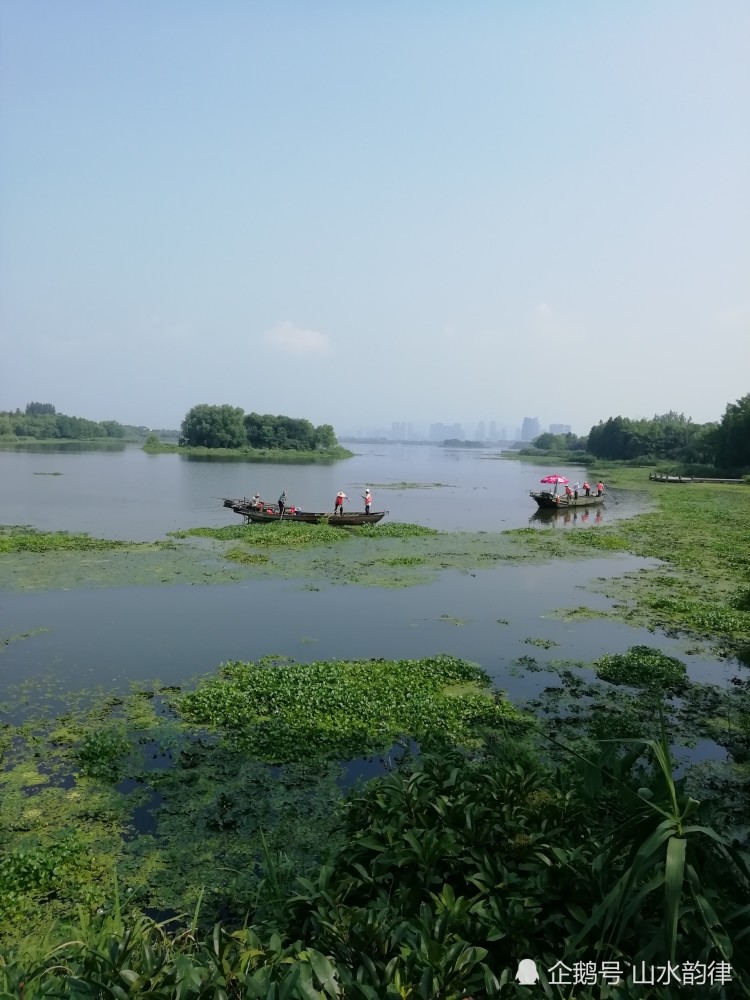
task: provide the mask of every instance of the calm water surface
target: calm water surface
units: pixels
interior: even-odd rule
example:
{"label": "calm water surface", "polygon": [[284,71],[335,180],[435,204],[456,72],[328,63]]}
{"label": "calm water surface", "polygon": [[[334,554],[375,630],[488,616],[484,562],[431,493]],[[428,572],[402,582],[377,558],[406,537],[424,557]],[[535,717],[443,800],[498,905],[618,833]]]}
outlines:
{"label": "calm water surface", "polygon": [[[582,589],[596,577],[614,576],[650,563],[627,556],[542,566],[506,565],[470,573],[447,572],[432,584],[396,590],[327,585],[313,592],[297,581],[260,580],[228,585],[143,587],[0,594],[0,638],[44,628],[44,632],[1,648],[0,689],[36,677],[67,689],[102,685],[122,690],[132,681],[158,680],[179,685],[229,659],[253,659],[273,652],[304,662],[327,658],[418,657],[445,651],[480,663],[515,700],[530,696],[551,679],[547,674],[522,675],[512,662],[522,655],[589,659],[643,642],[679,653],[674,641],[612,622],[597,620],[570,624],[550,616],[556,608],[575,606],[607,607],[607,599]],[[176,455],[149,456],[136,447],[104,452],[0,452],[0,523],[85,531],[104,537],[150,540],[176,528],[233,523],[236,518],[214,498],[261,493],[272,498],[285,488],[291,503],[328,510],[338,489],[357,499],[367,485],[374,492],[376,509],[388,509],[393,520],[418,522],[443,529],[500,530],[532,524],[562,530],[586,523],[583,516],[538,521],[528,493],[552,469],[515,461],[489,460],[485,453],[424,447],[362,446],[359,456],[332,466],[288,466],[192,460]],[[601,511],[601,524],[639,512],[645,502],[635,494],[623,494]],[[724,666],[686,657],[693,677],[721,680]],[[551,639],[559,645],[545,651],[525,642],[529,638]],[[387,489],[398,483],[444,484],[422,489]],[[585,468],[564,470],[572,481],[585,478]]]}
{"label": "calm water surface", "polygon": [[[389,520],[420,523],[444,530],[500,530],[532,524],[563,526],[564,517],[542,521],[532,518],[537,509],[527,492],[538,488],[540,477],[559,470],[518,461],[494,460],[484,451],[445,449],[425,446],[363,445],[354,458],[331,465],[279,465],[196,458],[175,454],[149,455],[134,445],[118,451],[0,451],[0,524],[32,524],[42,529],[84,531],[102,537],[139,540],[155,540],[174,529],[201,526],[219,526],[239,519],[214,498],[251,496],[257,491],[274,502],[284,488],[290,504],[309,510],[332,510],[335,494],[341,489],[352,499],[352,508],[363,510],[361,496],[369,486],[374,496],[374,510],[389,510]],[[643,508],[644,499],[618,492],[601,511],[590,511],[590,524],[599,512],[603,524]],[[586,479],[586,468],[566,466],[564,473],[573,482]],[[421,489],[386,488],[400,483],[443,484]],[[577,511],[576,523],[583,523],[584,511]]]}

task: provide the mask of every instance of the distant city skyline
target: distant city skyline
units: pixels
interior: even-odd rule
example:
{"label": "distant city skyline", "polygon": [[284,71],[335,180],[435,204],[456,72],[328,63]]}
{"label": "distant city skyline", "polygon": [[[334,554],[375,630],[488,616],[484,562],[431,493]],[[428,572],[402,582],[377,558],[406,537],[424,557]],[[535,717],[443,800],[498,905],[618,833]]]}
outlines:
{"label": "distant city skyline", "polygon": [[[524,417],[513,421],[492,419],[451,421],[447,420],[419,421],[396,420],[385,423],[355,425],[348,423],[335,428],[338,437],[377,438],[399,441],[440,441],[451,438],[482,441],[529,441],[543,432],[562,434],[571,432],[571,424],[555,422],[544,424],[536,417]],[[587,434],[590,428],[586,428],[581,434]]]}

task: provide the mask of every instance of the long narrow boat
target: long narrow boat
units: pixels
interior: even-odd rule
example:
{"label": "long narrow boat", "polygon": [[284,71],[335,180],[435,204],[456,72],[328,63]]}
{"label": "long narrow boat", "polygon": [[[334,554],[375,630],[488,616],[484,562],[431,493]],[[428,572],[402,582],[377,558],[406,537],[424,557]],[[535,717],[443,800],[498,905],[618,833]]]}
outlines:
{"label": "long narrow boat", "polygon": [[657,474],[649,473],[649,480],[662,483],[679,483],[683,484],[694,483],[744,484],[746,480],[740,479],[724,478],[702,477],[688,477],[670,476],[663,474]]}
{"label": "long narrow boat", "polygon": [[654,474],[649,473],[649,480],[666,483],[677,483],[686,484],[696,481],[689,477],[685,478],[677,476],[673,476]]}
{"label": "long narrow boat", "polygon": [[530,497],[534,499],[540,508],[553,510],[564,510],[569,508],[594,506],[602,504],[605,500],[605,495],[598,496],[593,494],[588,497],[579,495],[577,499],[571,498],[548,492],[536,492],[530,491]]}
{"label": "long narrow boat", "polygon": [[247,523],[270,523],[274,522],[309,523],[327,523],[334,526],[355,526],[378,523],[389,511],[374,512],[368,514],[362,513],[347,513],[340,515],[329,512],[308,512],[295,509],[287,509],[282,516],[277,510],[266,506],[262,510],[252,505],[251,501],[245,500],[231,500],[224,498],[224,506],[231,508],[233,512],[243,517]]}

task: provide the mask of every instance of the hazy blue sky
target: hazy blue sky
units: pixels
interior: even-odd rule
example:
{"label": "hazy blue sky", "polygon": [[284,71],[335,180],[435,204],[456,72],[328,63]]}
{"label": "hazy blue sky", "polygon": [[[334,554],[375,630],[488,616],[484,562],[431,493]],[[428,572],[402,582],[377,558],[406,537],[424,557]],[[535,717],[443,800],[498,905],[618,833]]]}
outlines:
{"label": "hazy blue sky", "polygon": [[95,418],[175,427],[194,402],[224,403],[349,427],[404,421],[493,419],[513,427],[526,415],[572,424],[579,433],[607,415],[650,416],[674,407],[701,421],[719,418],[727,403],[750,391],[750,4],[745,0],[595,2],[509,0],[355,3],[338,0],[102,2],[98,0],[3,0],[0,17],[0,409],[22,407],[31,399],[54,402],[59,410]]}

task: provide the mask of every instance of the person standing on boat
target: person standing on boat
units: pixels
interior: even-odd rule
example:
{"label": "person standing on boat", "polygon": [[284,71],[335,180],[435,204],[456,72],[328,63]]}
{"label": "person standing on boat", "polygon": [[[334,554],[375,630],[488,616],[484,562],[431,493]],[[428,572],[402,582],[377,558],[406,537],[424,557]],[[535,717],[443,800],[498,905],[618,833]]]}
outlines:
{"label": "person standing on boat", "polygon": [[571,488],[569,484],[566,484],[565,488],[566,498],[569,501],[572,497],[572,492]]}
{"label": "person standing on boat", "polygon": [[349,499],[343,491],[339,491],[339,492],[336,496],[335,501],[334,514],[343,515],[343,501]]}
{"label": "person standing on boat", "polygon": [[367,487],[365,493],[362,497],[365,503],[365,514],[369,514],[372,501],[372,497],[370,492]]}
{"label": "person standing on boat", "polygon": [[597,496],[601,496],[604,495],[604,486],[603,482],[599,481],[597,485]]}
{"label": "person standing on boat", "polygon": [[286,501],[287,495],[285,489],[281,494],[278,500],[278,507],[279,515],[283,516],[285,509],[286,505]]}
{"label": "person standing on boat", "polygon": [[585,496],[588,497],[590,496],[590,485],[588,481],[584,481],[583,488],[585,492]]}
{"label": "person standing on boat", "polygon": [[580,486],[580,482],[576,482],[573,487],[574,495],[574,499],[578,500],[578,494],[581,487]]}
{"label": "person standing on boat", "polygon": [[260,494],[257,491],[253,496],[251,506],[258,510],[262,510],[263,504]]}

